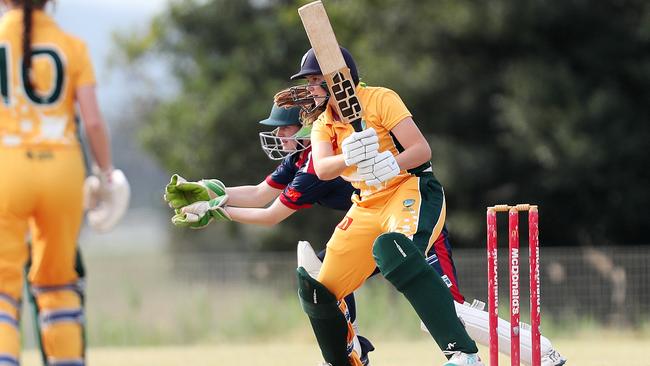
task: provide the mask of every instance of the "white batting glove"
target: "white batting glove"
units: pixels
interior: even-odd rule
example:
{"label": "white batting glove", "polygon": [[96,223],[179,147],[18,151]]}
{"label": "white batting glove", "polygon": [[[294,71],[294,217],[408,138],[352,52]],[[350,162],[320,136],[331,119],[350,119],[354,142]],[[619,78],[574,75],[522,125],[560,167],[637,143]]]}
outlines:
{"label": "white batting glove", "polygon": [[94,230],[98,232],[106,232],[112,229],[121,219],[125,213],[128,207],[130,198],[130,186],[125,176],[122,171],[118,169],[114,169],[104,172],[100,172],[98,167],[93,167],[94,175],[87,177],[84,183],[84,205],[87,211],[87,218],[89,226]]}
{"label": "white batting glove", "polygon": [[348,166],[356,164],[362,161],[374,158],[378,153],[379,144],[378,143],[378,137],[376,132],[373,128],[369,128],[360,132],[356,132],[344,139],[341,146],[344,157],[345,163]]}
{"label": "white batting glove", "polygon": [[385,151],[380,153],[375,157],[371,159],[362,161],[357,164],[357,172],[360,179],[369,185],[377,185],[399,175],[400,169],[394,156],[390,151]]}

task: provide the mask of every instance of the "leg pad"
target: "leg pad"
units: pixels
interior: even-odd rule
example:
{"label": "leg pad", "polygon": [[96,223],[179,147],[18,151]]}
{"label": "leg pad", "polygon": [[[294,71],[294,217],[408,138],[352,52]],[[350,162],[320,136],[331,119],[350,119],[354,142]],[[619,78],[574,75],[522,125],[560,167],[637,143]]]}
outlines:
{"label": "leg pad", "polygon": [[18,359],[20,350],[19,317],[19,311],[20,303],[8,295],[6,294],[0,293],[0,365],[11,365],[15,364],[18,365]]}
{"label": "leg pad", "polygon": [[40,336],[40,342],[42,355],[47,364],[55,366],[64,365],[83,365],[85,352],[84,327],[85,322],[81,292],[76,285],[62,285],[60,286],[39,287],[31,286],[37,318],[37,325]]}
{"label": "leg pad", "polygon": [[474,353],[478,351],[475,343],[469,336],[456,314],[451,293],[438,274],[426,261],[424,257],[409,238],[402,234],[392,232],[378,236],[373,246],[373,255],[378,266],[384,277],[396,287],[405,296],[419,316],[440,348],[447,352],[461,351],[467,353]]}
{"label": "leg pad", "polygon": [[299,267],[297,271],[298,284],[299,288],[299,296],[303,310],[307,313],[325,361],[334,366],[346,366],[350,365],[348,357],[349,353],[347,340],[348,336],[348,323],[344,315],[339,308],[337,299],[325,286],[309,275],[303,267]]}

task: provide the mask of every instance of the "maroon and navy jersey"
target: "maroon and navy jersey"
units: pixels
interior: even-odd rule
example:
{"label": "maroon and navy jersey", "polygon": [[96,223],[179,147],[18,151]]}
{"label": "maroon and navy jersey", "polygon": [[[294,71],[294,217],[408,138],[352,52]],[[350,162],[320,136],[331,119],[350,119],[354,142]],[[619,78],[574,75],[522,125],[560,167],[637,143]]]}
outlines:
{"label": "maroon and navy jersey", "polygon": [[351,205],[351,197],[355,190],[350,183],[339,177],[326,181],[320,180],[315,173],[311,156],[311,146],[304,151],[295,153],[284,158],[274,172],[267,176],[266,181],[271,187],[284,190],[279,198],[282,203],[288,207],[295,210],[311,207],[315,203],[329,208],[347,211]]}

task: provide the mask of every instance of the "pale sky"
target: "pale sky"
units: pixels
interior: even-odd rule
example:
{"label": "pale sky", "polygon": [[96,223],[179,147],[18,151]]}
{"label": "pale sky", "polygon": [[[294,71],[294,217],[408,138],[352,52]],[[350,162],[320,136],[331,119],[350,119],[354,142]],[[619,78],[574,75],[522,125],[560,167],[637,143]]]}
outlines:
{"label": "pale sky", "polygon": [[88,44],[98,80],[98,94],[103,110],[108,113],[123,102],[128,96],[124,92],[130,89],[123,84],[129,81],[117,72],[108,72],[106,62],[112,47],[112,33],[117,30],[125,31],[145,26],[152,17],[164,9],[169,0],[56,0],[55,6],[48,9],[63,29],[83,39]]}
{"label": "pale sky", "polygon": [[[169,0],[56,0],[56,7],[48,10],[62,28],[84,40],[88,46],[92,57],[98,83],[97,93],[102,111],[109,125],[121,122],[120,118],[125,112],[123,108],[128,108],[129,93],[138,87],[117,70],[109,71],[106,66],[107,58],[112,49],[112,33],[117,30],[125,31],[145,26],[153,16],[164,9]],[[146,210],[142,208],[134,209],[133,203],[124,220],[110,233],[99,235],[92,232],[86,227],[82,230],[80,239],[86,255],[97,253],[114,253],[118,251],[139,251],[158,250],[168,242],[166,228],[170,221],[166,212]],[[132,149],[127,152],[120,150],[114,151],[114,161],[117,167],[123,169],[131,182],[132,196],[151,196],[151,193],[143,189],[143,185],[158,188],[163,187],[169,175],[160,169],[150,158],[134,147],[137,143],[131,142]],[[136,162],[138,169],[129,169],[130,165],[124,165],[124,161]]]}

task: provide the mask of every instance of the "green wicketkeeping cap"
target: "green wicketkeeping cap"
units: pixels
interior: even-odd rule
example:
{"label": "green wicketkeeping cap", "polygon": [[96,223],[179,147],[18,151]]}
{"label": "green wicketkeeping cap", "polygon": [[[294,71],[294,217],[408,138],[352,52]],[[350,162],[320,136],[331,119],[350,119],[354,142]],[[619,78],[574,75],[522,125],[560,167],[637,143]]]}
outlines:
{"label": "green wicketkeeping cap", "polygon": [[279,126],[300,125],[300,107],[296,107],[288,108],[280,107],[274,104],[268,118],[261,121],[259,123],[264,125],[275,126]]}

